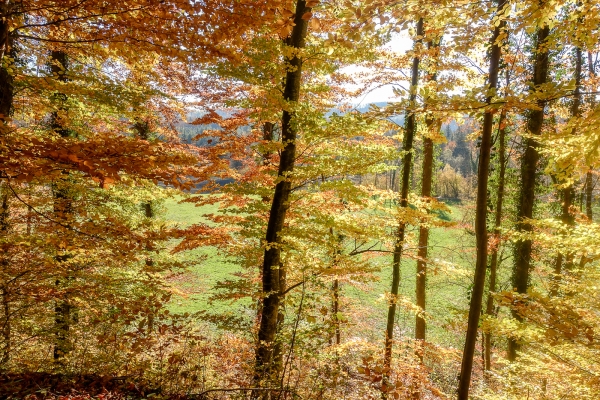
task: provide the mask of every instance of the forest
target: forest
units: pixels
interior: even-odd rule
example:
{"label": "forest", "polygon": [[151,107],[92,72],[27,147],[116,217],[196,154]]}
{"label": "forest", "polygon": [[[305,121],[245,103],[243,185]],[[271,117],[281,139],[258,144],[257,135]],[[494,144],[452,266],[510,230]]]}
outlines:
{"label": "forest", "polygon": [[600,398],[600,165],[600,3],[589,0],[1,0],[0,9],[0,399],[171,399],[334,400],[383,399],[595,400]]}

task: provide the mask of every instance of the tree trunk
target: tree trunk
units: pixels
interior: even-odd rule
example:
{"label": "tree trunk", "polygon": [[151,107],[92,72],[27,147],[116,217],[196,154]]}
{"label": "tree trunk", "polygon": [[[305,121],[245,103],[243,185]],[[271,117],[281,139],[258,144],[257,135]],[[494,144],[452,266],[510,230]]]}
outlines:
{"label": "tree trunk", "polygon": [[334,336],[335,340],[334,343],[338,346],[341,342],[340,320],[338,315],[339,311],[339,283],[338,279],[335,279],[332,285],[333,299],[332,309],[334,317],[335,329]]}
{"label": "tree trunk", "polygon": [[[424,311],[426,306],[426,286],[427,266],[429,227],[425,226],[421,226],[419,232],[416,286],[416,304],[420,309]],[[433,141],[429,138],[424,138],[424,155],[423,164],[422,187],[421,196],[425,198],[431,197],[431,189],[433,166]],[[415,329],[415,339],[424,341],[426,337],[426,325],[425,320],[421,315],[417,315]],[[426,120],[427,124],[430,125],[430,121]]]}
{"label": "tree trunk", "polygon": [[[517,231],[528,233],[532,231],[532,226],[526,221],[533,217],[537,170],[537,165],[539,157],[536,137],[540,135],[544,117],[545,101],[539,100],[537,105],[539,109],[531,110],[527,119],[527,130],[531,137],[525,138],[524,143],[525,151],[521,158],[521,184],[517,206]],[[532,240],[519,240],[514,247],[514,267],[512,279],[513,288],[520,294],[525,294],[529,285],[532,254]],[[536,46],[532,84],[534,89],[547,82],[548,67],[549,61],[548,50],[545,44],[550,32],[550,26],[546,25],[537,31]],[[508,358],[511,362],[515,360],[519,345],[515,339],[509,338],[508,345]],[[523,320],[515,309],[512,315],[519,321]]]}
{"label": "tree trunk", "polygon": [[[504,195],[505,183],[505,175],[507,162],[506,157],[506,126],[507,110],[503,107],[498,123],[499,127],[498,134],[499,149],[498,154],[498,163],[500,167],[498,180],[497,197],[495,210],[494,233],[496,246],[493,247],[490,264],[490,272],[487,303],[486,308],[486,315],[490,316],[494,315],[494,303],[493,294],[496,290],[496,286],[498,262],[498,257],[500,242],[500,232],[502,217]],[[485,340],[484,347],[485,345],[484,367],[487,372],[491,369],[491,333],[484,334]],[[509,72],[507,69],[506,74],[506,88],[508,88],[510,83],[509,78]]]}
{"label": "tree trunk", "polygon": [[[339,345],[341,342],[341,336],[339,312],[339,296],[340,292],[339,281],[337,278],[333,281],[332,288],[332,308],[334,327],[334,336],[332,341],[335,345]],[[336,248],[333,255],[333,266],[334,268],[338,265],[339,259],[342,253],[342,249],[344,237],[344,235],[338,234],[335,236],[336,244]],[[335,234],[334,233],[332,227],[330,230],[331,235]]]}
{"label": "tree trunk", "polygon": [[[60,362],[63,358],[70,350],[70,346],[68,338],[68,334],[71,322],[71,312],[72,308],[68,297],[68,290],[65,290],[61,298],[57,299],[55,307],[55,341],[53,354],[54,360]],[[58,183],[54,185],[54,212],[56,220],[65,222],[68,225],[73,212],[72,197],[68,187],[68,172],[63,172],[64,177]],[[55,79],[65,83],[68,79],[66,73],[68,66],[67,55],[62,51],[53,50],[51,53],[51,71]],[[60,119],[58,112],[54,112],[51,116],[51,128],[62,137],[67,137],[71,136],[70,130],[63,125]],[[56,93],[54,100],[58,103],[59,109],[64,109],[67,96],[62,93]],[[56,260],[61,263],[66,262],[71,256],[63,250],[63,254],[56,256]],[[66,283],[57,278],[56,285],[58,288]]]}
{"label": "tree trunk", "polygon": [[[3,345],[2,346],[0,358],[0,363],[1,369],[10,360],[11,346],[11,331],[10,308],[10,292],[8,282],[3,282],[0,288],[0,291],[3,315],[1,328]],[[1,195],[2,195],[0,207],[0,235],[5,236],[8,234],[10,228],[9,221],[9,197],[8,190],[1,186],[2,191]],[[6,251],[2,248],[0,256],[0,267],[4,271],[7,269],[9,260],[6,255]]]}
{"label": "tree trunk", "polygon": [[[13,110],[14,84],[14,76],[7,71],[7,66],[3,64],[0,68],[0,137],[4,135],[4,130]],[[2,338],[4,342],[1,352],[0,364],[3,365],[10,360],[11,342],[10,311],[9,298],[9,291],[6,281],[2,286],[2,307],[4,312],[2,324]],[[13,59],[16,55],[12,44],[12,38],[9,31],[10,21],[8,18],[3,18],[0,22],[0,60],[3,60],[5,54],[10,54]],[[9,229],[9,224],[8,220],[9,216],[8,189],[0,185],[2,200],[1,198],[0,219],[0,236],[7,236]],[[5,251],[3,249],[0,258],[0,266],[4,271],[8,267],[8,261]],[[5,15],[9,14],[7,8],[8,4],[6,3],[0,5],[0,14]]]}
{"label": "tree trunk", "polygon": [[[302,67],[302,60],[296,55],[291,59],[286,60],[290,67],[286,75],[284,94],[284,98],[292,108],[283,110],[281,132],[281,138],[284,146],[281,152],[278,174],[279,181],[276,185],[267,226],[266,241],[262,271],[262,288],[263,294],[261,319],[258,334],[258,341],[254,377],[256,384],[265,384],[278,382],[277,377],[281,369],[281,365],[274,365],[273,353],[278,325],[280,321],[280,308],[283,297],[285,275],[280,262],[281,246],[282,242],[280,233],[284,225],[291,188],[290,176],[294,168],[297,130],[291,123],[294,112],[295,103],[299,101]],[[295,23],[291,36],[286,41],[287,45],[299,49],[304,47],[308,24],[301,16],[310,11],[304,0],[298,0],[296,4]]]}
{"label": "tree trunk", "polygon": [[[458,395],[458,400],[468,400],[475,346],[477,341],[478,324],[481,312],[487,263],[487,247],[488,243],[487,226],[487,209],[488,177],[491,147],[492,143],[492,131],[494,115],[492,110],[486,110],[483,123],[479,158],[475,224],[476,246],[477,253],[474,280],[468,319],[468,324],[459,380]],[[491,103],[498,84],[498,74],[501,55],[501,47],[496,41],[505,27],[505,23],[502,18],[499,25],[495,28],[490,42],[491,48],[489,71],[488,79],[489,83],[489,94],[486,100],[487,104]],[[497,16],[501,15],[507,0],[499,0],[497,8]]]}
{"label": "tree trunk", "polygon": [[[416,283],[416,305],[424,312],[426,308],[426,291],[429,226],[423,225],[419,230],[418,253]],[[421,191],[422,198],[431,198],[431,194],[433,170],[434,147],[433,140],[428,136],[423,138],[423,155]],[[426,322],[422,315],[417,315],[415,326],[415,339],[424,342],[426,338]],[[439,127],[437,122],[433,115],[428,114],[425,120],[428,132],[432,134],[434,129],[438,131]],[[437,46],[436,42],[430,41],[427,46],[430,48]],[[437,75],[435,70],[429,80],[436,81]],[[423,360],[422,345],[418,356]]]}
{"label": "tree trunk", "polygon": [[[271,122],[264,122],[263,127],[263,140],[268,142],[272,142],[274,139],[274,124]],[[262,153],[263,159],[263,165],[269,165],[271,156],[272,156],[272,151],[265,151],[263,155]]]}
{"label": "tree trunk", "polygon": [[[145,140],[150,140],[151,134],[151,130],[149,122],[147,120],[139,119],[133,124],[133,129],[140,139]],[[154,210],[152,206],[152,201],[148,201],[143,203],[142,204],[142,209],[146,218],[151,219],[155,217]],[[152,267],[154,263],[153,259],[148,255],[145,262],[147,267]],[[149,243],[145,250],[149,252],[153,250],[153,248]],[[152,323],[149,317],[148,324],[149,331],[152,330]]]}
{"label": "tree trunk", "polygon": [[[582,71],[582,53],[581,48],[576,47],[575,50],[575,87],[573,102],[571,109],[571,117],[579,117],[580,101],[581,71]],[[560,219],[563,225],[573,226],[575,222],[570,210],[575,194],[572,185],[562,189],[562,197],[561,214]],[[558,293],[558,285],[560,281],[563,268],[563,260],[565,260],[565,266],[568,270],[571,266],[572,255],[568,254],[559,253],[556,258],[554,272],[554,277],[551,290],[551,295],[555,297]],[[571,132],[571,134],[575,134],[575,132]]]}
{"label": "tree trunk", "polygon": [[[151,131],[149,122],[140,119],[132,126],[140,138],[144,140],[149,140],[151,135]],[[150,200],[141,204],[144,215],[147,219],[155,219],[155,213],[152,201]],[[151,307],[153,311],[148,314],[147,321],[147,330],[148,334],[154,331],[154,322],[155,316],[154,311],[154,307]],[[148,254],[146,258],[145,263],[149,269],[154,266],[154,259]],[[149,253],[155,249],[150,241],[144,249]]]}
{"label": "tree trunk", "polygon": [[[8,70],[9,65],[3,63],[0,67],[0,129],[3,129],[8,119],[12,114],[13,109],[14,87],[14,76]],[[4,60],[4,56],[9,54],[13,60],[17,57],[16,50],[13,44],[13,38],[9,29],[11,22],[9,17],[0,19],[0,60],[7,62],[9,60]],[[0,6],[0,15],[10,15],[10,6],[8,2],[3,2]],[[0,131],[0,136],[4,133]]]}
{"label": "tree trunk", "polygon": [[[398,228],[393,258],[393,272],[391,289],[390,294],[390,302],[388,310],[385,340],[384,367],[384,378],[382,384],[382,389],[383,397],[386,398],[391,368],[393,337],[393,331],[397,304],[397,300],[400,278],[401,259],[405,235],[405,224],[401,222]],[[400,209],[408,207],[408,190],[409,192],[412,158],[413,141],[416,130],[416,118],[414,113],[409,110],[406,120],[406,128],[403,146],[404,151],[401,190]],[[418,85],[420,57],[414,57],[412,62],[410,105],[414,105],[416,98],[416,86]],[[415,47],[422,43],[423,29],[423,20],[421,17],[417,24]]]}
{"label": "tree trunk", "polygon": [[[585,195],[586,211],[586,215],[589,220],[593,221],[592,203],[593,189],[592,174],[591,170],[586,173],[585,189],[586,187]],[[588,70],[590,78],[595,77],[595,72],[594,65],[592,59],[593,54],[590,52],[588,52]],[[594,100],[596,95],[592,95],[591,105],[590,109],[594,109],[595,104]]]}

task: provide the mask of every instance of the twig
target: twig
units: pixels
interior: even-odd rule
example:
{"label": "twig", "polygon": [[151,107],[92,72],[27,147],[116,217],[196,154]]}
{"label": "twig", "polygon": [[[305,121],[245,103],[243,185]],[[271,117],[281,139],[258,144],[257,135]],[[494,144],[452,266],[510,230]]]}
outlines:
{"label": "twig", "polygon": [[[301,316],[302,309],[305,296],[305,283],[304,285],[305,280],[303,280],[302,293],[299,305],[297,316],[294,327],[291,340],[290,347],[282,373],[281,382],[281,387],[285,386],[284,385],[285,374],[287,369],[288,364],[290,364],[292,359],[296,336],[297,331]],[[281,396],[281,391],[278,398],[278,400]],[[288,383],[289,385],[289,378]]]}
{"label": "twig", "polygon": [[39,211],[34,207],[29,204],[20,197],[16,192],[10,183],[9,179],[6,175],[6,182],[8,187],[16,199],[31,209],[35,213],[51,222],[71,231],[80,234],[97,239],[101,240],[106,241],[106,239],[99,236],[87,233],[79,230],[67,224],[64,224],[54,219]]}

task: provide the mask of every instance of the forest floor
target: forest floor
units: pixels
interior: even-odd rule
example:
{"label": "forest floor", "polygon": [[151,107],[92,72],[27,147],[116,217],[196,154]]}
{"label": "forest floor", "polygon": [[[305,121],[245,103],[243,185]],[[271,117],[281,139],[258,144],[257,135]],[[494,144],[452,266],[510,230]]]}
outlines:
{"label": "forest floor", "polygon": [[[466,227],[472,209],[468,204],[448,204],[450,212],[441,216],[444,220],[454,222],[453,226],[433,229],[430,235],[430,258],[438,265],[431,265],[428,280],[428,311],[431,315],[428,331],[429,340],[440,345],[451,347],[461,347],[462,343],[456,343],[457,336],[449,332],[448,325],[458,313],[467,313],[468,295],[471,284],[474,255],[474,235]],[[234,302],[210,300],[217,282],[232,278],[241,268],[211,246],[183,253],[181,257],[192,264],[187,278],[177,283],[178,289],[187,294],[175,296],[169,308],[174,312],[189,313],[208,310],[212,313],[226,313],[232,315],[251,314],[249,299]],[[378,339],[386,320],[387,305],[383,295],[388,292],[391,279],[391,254],[386,254],[371,259],[377,270],[372,281],[354,286],[346,284],[342,286],[342,304],[351,309],[355,315],[360,314],[360,325],[365,329],[352,329],[367,339]],[[197,207],[190,203],[180,203],[176,197],[165,201],[167,223],[183,226],[206,221],[205,215],[219,212],[218,205]],[[402,263],[400,294],[414,301],[416,261],[405,256]],[[414,313],[400,307],[398,322],[402,335],[412,337],[414,325]],[[412,228],[410,233],[416,240],[418,229]]]}

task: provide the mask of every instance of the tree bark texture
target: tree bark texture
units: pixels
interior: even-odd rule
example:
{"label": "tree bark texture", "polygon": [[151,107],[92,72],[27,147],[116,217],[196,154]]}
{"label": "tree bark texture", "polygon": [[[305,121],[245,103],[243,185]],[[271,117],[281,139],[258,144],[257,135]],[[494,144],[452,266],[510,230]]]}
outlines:
{"label": "tree bark texture", "polygon": [[[385,398],[389,381],[391,369],[393,338],[393,333],[397,304],[397,300],[400,278],[401,259],[405,235],[405,223],[401,222],[399,223],[393,257],[393,264],[392,281],[388,311],[385,338],[384,369],[384,375],[382,389]],[[413,142],[416,129],[416,115],[412,112],[408,110],[403,148],[404,153],[400,199],[400,209],[408,207],[408,195],[410,183],[411,168],[413,153]],[[411,74],[411,92],[409,100],[410,104],[414,105],[416,98],[416,86],[418,85],[420,57],[414,57],[413,60]],[[418,46],[422,43],[423,29],[423,19],[421,18],[417,23],[417,38],[414,45]]]}
{"label": "tree bark texture", "polygon": [[[586,216],[591,221],[593,221],[592,201],[593,197],[593,182],[592,180],[593,176],[591,170],[586,173],[585,190]],[[588,52],[588,70],[590,78],[595,77],[595,71],[594,64],[592,59],[593,55],[591,52]],[[591,99],[591,108],[593,109],[595,105],[595,95],[593,95]]]}
{"label": "tree bark texture", "polygon": [[[425,226],[421,226],[419,230],[418,253],[416,283],[416,304],[420,309],[424,311],[426,307],[426,291],[427,269],[428,244],[429,234],[429,227]],[[429,138],[424,138],[424,144],[422,186],[421,197],[431,197],[431,190],[433,167],[433,141]],[[424,341],[426,337],[426,322],[422,315],[417,315],[415,329],[415,339]]]}
{"label": "tree bark texture", "polygon": [[338,346],[341,342],[341,337],[339,313],[339,294],[340,290],[339,285],[339,280],[335,279],[332,285],[333,302],[332,307],[334,322],[335,325],[334,330],[334,344]]}
{"label": "tree bark texture", "polygon": [[[2,342],[2,347],[0,357],[0,370],[10,360],[11,346],[11,326],[10,291],[8,282],[4,281],[0,287],[0,292],[2,307],[2,318],[1,322]],[[1,192],[0,215],[0,235],[5,236],[8,234],[10,228],[9,217],[9,193],[4,186],[0,186]],[[6,255],[6,251],[4,249],[0,249],[0,267],[4,271],[8,266],[9,261]]]}
{"label": "tree bark texture", "polygon": [[[482,305],[488,254],[487,247],[488,243],[487,220],[488,175],[492,142],[492,132],[494,115],[492,110],[486,110],[483,123],[477,177],[478,181],[477,190],[475,226],[476,246],[476,264],[468,320],[468,324],[459,380],[458,395],[458,400],[468,400],[469,392],[477,334]],[[488,79],[489,85],[489,93],[486,101],[490,105],[495,94],[498,84],[498,77],[501,54],[501,48],[497,41],[505,27],[505,23],[502,19],[494,30],[490,43],[491,49]],[[506,4],[506,0],[499,0],[497,8],[497,16],[501,15]]]}
{"label": "tree bark texture", "polygon": [[[544,116],[545,103],[539,99],[536,109],[531,110],[527,119],[527,130],[530,136],[524,139],[524,152],[521,158],[520,179],[521,183],[517,205],[517,231],[527,233],[532,231],[532,226],[526,221],[533,217],[537,171],[537,164],[539,159],[537,138],[541,133]],[[514,262],[512,281],[513,289],[520,294],[525,294],[529,285],[532,256],[532,240],[521,240],[515,243],[513,256]],[[534,89],[547,82],[549,58],[548,49],[544,46],[551,29],[546,25],[538,30],[537,35],[532,84]],[[519,345],[514,338],[509,338],[508,345],[508,358],[511,362],[515,360]],[[522,318],[516,310],[512,314],[520,322]]]}
{"label": "tree bark texture", "polygon": [[[71,314],[72,308],[68,297],[68,290],[64,290],[60,298],[56,299],[55,310],[55,341],[53,353],[54,360],[60,362],[65,355],[69,353],[70,349],[68,334],[71,323]],[[54,212],[56,220],[64,221],[67,226],[73,212],[72,197],[68,186],[68,172],[63,171],[64,178],[54,185]],[[53,77],[62,82],[68,81],[67,75],[68,63],[66,52],[54,50],[51,53],[51,63],[50,67]],[[70,130],[63,125],[58,112],[54,112],[51,116],[51,128],[62,137],[67,137],[71,136]],[[64,109],[67,96],[62,93],[57,93],[54,100],[58,103],[60,109]],[[57,255],[56,260],[61,263],[67,262],[70,257],[67,253]],[[59,287],[68,283],[57,278],[55,285]],[[58,249],[58,253],[62,252]]]}
{"label": "tree bark texture", "polygon": [[[14,79],[5,66],[0,66],[0,135],[4,135],[4,130],[13,110],[14,84],[13,86]],[[0,358],[0,364],[3,365],[9,361],[11,349],[10,293],[7,282],[4,282],[1,288],[2,304],[3,314],[1,330],[3,343]],[[15,59],[16,53],[12,45],[12,39],[9,30],[10,22],[9,18],[3,18],[0,22],[0,60],[4,59],[4,55],[9,54]],[[7,236],[9,229],[9,197],[7,188],[2,184],[0,187],[1,192],[0,217],[0,236]],[[0,256],[0,268],[5,270],[8,265],[8,261],[5,250],[1,249],[2,253]],[[8,4],[5,3],[0,6],[0,14],[4,15],[8,15]]]}
{"label": "tree bark texture", "polygon": [[[0,122],[2,126],[12,113],[14,90],[14,78],[12,74],[10,74],[6,67],[0,67]],[[10,21],[7,17],[0,20],[0,61],[8,53],[14,60],[16,51],[12,44],[12,38],[9,31]],[[0,14],[5,15],[8,13],[7,7],[5,4],[0,6]]]}
{"label": "tree bark texture", "polygon": [[[493,249],[491,254],[487,304],[486,307],[486,315],[490,316],[494,315],[494,303],[493,294],[496,290],[496,286],[500,240],[500,231],[502,218],[507,160],[506,159],[506,126],[507,110],[503,108],[498,123],[499,127],[498,132],[498,163],[500,168],[499,172],[497,194],[494,221],[494,235],[496,244]],[[488,372],[491,368],[491,358],[492,334],[489,332],[484,334],[484,345],[485,349],[484,362],[484,369]],[[509,72],[506,70],[506,87],[509,88]]]}
{"label": "tree bark texture", "polygon": [[[278,173],[278,181],[276,185],[268,220],[266,236],[266,244],[262,269],[262,289],[264,297],[262,301],[262,311],[258,335],[254,380],[259,384],[270,382],[276,382],[281,366],[274,363],[274,350],[278,326],[281,321],[280,310],[283,296],[285,281],[285,275],[280,262],[282,238],[280,234],[285,222],[291,188],[290,176],[293,171],[296,154],[296,129],[291,123],[294,113],[294,105],[299,101],[302,67],[302,59],[296,55],[291,59],[285,60],[289,65],[284,88],[284,98],[289,106],[284,109],[282,114],[281,137],[284,146],[281,152]],[[307,20],[302,19],[303,15],[310,11],[304,0],[298,0],[296,4],[295,25],[291,34],[285,44],[298,49],[304,48],[308,24]]]}

